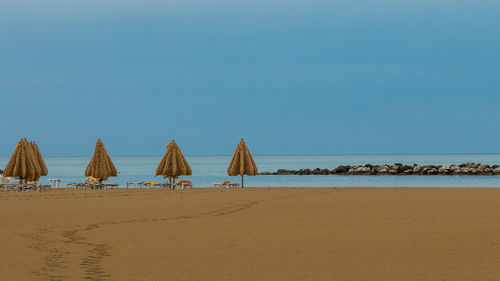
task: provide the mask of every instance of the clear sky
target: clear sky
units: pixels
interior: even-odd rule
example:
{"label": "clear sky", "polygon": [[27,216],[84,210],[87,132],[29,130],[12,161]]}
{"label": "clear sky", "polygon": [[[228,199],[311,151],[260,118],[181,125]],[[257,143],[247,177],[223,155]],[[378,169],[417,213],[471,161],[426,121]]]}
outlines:
{"label": "clear sky", "polygon": [[241,137],[245,138],[252,152],[259,155],[296,154],[500,153],[500,2],[496,0],[410,0],[402,1],[372,0],[310,1],[278,0],[207,1],[197,0],[81,0],[7,0],[0,3],[0,156],[10,156],[19,138],[26,137],[37,141],[45,156],[86,156],[91,154],[97,137],[101,137],[111,155],[162,155],[168,142],[174,138],[186,155],[231,155]]}

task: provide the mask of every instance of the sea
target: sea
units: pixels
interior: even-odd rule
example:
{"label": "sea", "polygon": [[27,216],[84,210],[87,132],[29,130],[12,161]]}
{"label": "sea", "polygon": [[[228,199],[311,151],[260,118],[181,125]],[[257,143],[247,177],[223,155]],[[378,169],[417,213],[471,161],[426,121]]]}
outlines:
{"label": "sea", "polygon": [[[258,176],[245,176],[245,187],[500,187],[500,176],[384,176],[362,175],[357,176],[331,175],[260,175]],[[332,169],[340,165],[391,164],[395,163],[427,165],[459,164],[471,162],[500,165],[500,154],[474,154],[470,155],[310,155],[288,156],[253,156],[260,172],[273,172],[279,169],[289,169],[296,170],[304,168],[325,168]],[[192,177],[180,177],[192,180],[194,187],[211,187],[215,181],[229,180],[233,182],[241,182],[241,177],[228,177],[226,171],[232,156],[185,156],[193,171]],[[161,156],[156,157],[111,157],[119,173],[118,177],[113,177],[108,180],[109,183],[118,183],[123,188],[127,182],[136,182],[145,180],[165,182],[163,178],[154,176],[157,166],[161,160]],[[91,157],[46,157],[45,159],[49,172],[48,176],[41,178],[40,183],[49,184],[48,179],[61,179],[63,184],[75,182],[81,182],[85,179],[84,172]],[[0,158],[0,169],[4,168],[10,158]]]}

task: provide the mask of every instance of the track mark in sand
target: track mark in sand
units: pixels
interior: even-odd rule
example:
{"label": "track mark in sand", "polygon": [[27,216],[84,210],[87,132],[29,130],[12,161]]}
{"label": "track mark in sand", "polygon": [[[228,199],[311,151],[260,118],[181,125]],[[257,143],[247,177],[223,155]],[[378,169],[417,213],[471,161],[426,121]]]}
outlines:
{"label": "track mark in sand", "polygon": [[38,271],[33,271],[33,275],[34,274],[40,277],[55,281],[58,280],[66,280],[66,277],[56,273],[61,269],[66,268],[66,255],[70,253],[66,251],[60,247],[58,248],[51,248],[47,250],[48,254],[44,257],[43,262],[45,266]]}
{"label": "track mark in sand", "polygon": [[30,239],[33,243],[29,248],[39,251],[47,252],[46,256],[43,258],[42,263],[43,266],[38,270],[37,269],[30,272],[35,275],[38,280],[66,280],[65,276],[57,274],[58,271],[66,267],[66,255],[70,253],[59,247],[49,247],[50,244],[56,242],[53,239],[47,238],[49,233],[53,232],[54,227],[50,227],[46,228],[38,228],[36,232],[28,234],[21,234],[20,236]]}
{"label": "track mark in sand", "polygon": [[238,212],[248,209],[255,205],[259,203],[261,201],[256,200],[252,200],[252,201],[245,202],[243,203],[239,203],[229,202],[230,206],[213,214],[213,216],[222,216],[235,213]]}
{"label": "track mark in sand", "polygon": [[101,243],[96,243],[88,242],[83,236],[79,235],[80,232],[93,230],[101,227],[101,224],[90,224],[83,228],[75,229],[68,231],[63,232],[63,237],[67,240],[63,241],[66,243],[79,245],[85,247],[87,250],[87,256],[84,257],[79,264],[84,274],[84,279],[89,280],[94,280],[96,281],[105,280],[111,277],[110,275],[106,273],[101,265],[101,262],[104,257],[110,256],[110,251],[112,248],[111,246]]}
{"label": "track mark in sand", "polygon": [[[85,247],[87,255],[81,259],[79,266],[84,275],[84,279],[98,281],[107,280],[111,279],[111,275],[105,271],[102,265],[102,260],[106,257],[111,256],[112,247],[104,243],[93,243],[88,241],[81,233],[112,225],[121,225],[135,223],[141,223],[162,222],[172,220],[187,220],[210,216],[221,216],[230,214],[245,210],[259,203],[260,202],[256,200],[245,202],[228,202],[229,206],[206,212],[197,214],[185,215],[174,217],[164,217],[148,219],[134,220],[110,221],[92,224],[62,232],[63,242],[69,244]],[[44,259],[44,268],[34,272],[38,277],[47,277],[51,280],[62,280],[65,276],[59,276],[55,274],[56,270],[65,268],[64,254],[70,254],[69,252],[65,252],[61,249],[45,249],[48,253]]]}
{"label": "track mark in sand", "polygon": [[[250,200],[228,201],[224,207],[202,213],[185,215],[174,217],[160,217],[148,219],[112,221],[108,221],[90,224],[84,226],[80,225],[75,225],[72,229],[62,232],[63,242],[72,245],[83,247],[86,255],[80,258],[79,266],[86,280],[94,280],[99,281],[112,279],[111,275],[103,268],[102,263],[103,259],[111,256],[112,247],[104,243],[94,243],[89,241],[84,237],[83,232],[89,231],[112,225],[119,225],[135,223],[154,223],[178,220],[187,220],[205,217],[218,217],[228,215],[247,210],[263,202],[267,202],[292,199],[296,199],[304,197],[325,195],[337,191],[337,190],[316,191],[304,194],[294,194],[287,196],[275,196],[260,200]],[[51,248],[46,245],[56,241],[44,237],[56,229],[68,229],[70,226],[61,226],[50,229],[41,230],[38,234],[29,236],[33,240],[39,240],[38,246],[45,244],[39,248],[47,253],[44,259],[42,268],[33,272],[38,279],[59,280],[68,279],[57,273],[61,270],[67,267],[68,256],[76,254],[64,249],[66,247]]]}
{"label": "track mark in sand", "polygon": [[101,265],[101,262],[104,257],[110,256],[109,251],[110,253],[111,247],[105,244],[95,244],[95,246],[89,251],[89,255],[84,258],[80,264],[81,268],[85,270],[85,279],[90,280],[104,280],[107,278],[112,277],[105,272]]}

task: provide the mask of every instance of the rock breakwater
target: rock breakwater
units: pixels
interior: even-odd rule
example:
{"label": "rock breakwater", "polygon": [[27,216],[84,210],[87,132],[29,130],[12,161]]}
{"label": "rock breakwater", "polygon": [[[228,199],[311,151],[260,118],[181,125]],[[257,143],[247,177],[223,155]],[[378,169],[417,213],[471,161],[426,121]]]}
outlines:
{"label": "rock breakwater", "polygon": [[470,176],[485,176],[500,175],[500,166],[477,163],[468,163],[456,165],[420,165],[416,164],[410,165],[405,165],[400,163],[396,163],[391,165],[375,165],[367,164],[362,166],[358,165],[348,166],[350,165],[342,165],[332,169],[322,169],[318,168],[314,169],[306,169],[294,170],[280,169],[275,172],[261,172],[260,175],[430,175],[447,175]]}

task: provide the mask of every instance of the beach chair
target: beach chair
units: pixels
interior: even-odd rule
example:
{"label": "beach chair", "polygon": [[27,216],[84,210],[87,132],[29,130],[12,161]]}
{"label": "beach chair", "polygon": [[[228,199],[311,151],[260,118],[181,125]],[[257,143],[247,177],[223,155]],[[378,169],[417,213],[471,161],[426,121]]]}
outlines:
{"label": "beach chair", "polygon": [[19,183],[15,183],[11,185],[11,190],[14,191],[18,192],[22,191],[22,184],[18,182]]}
{"label": "beach chair", "polygon": [[167,185],[164,183],[153,181],[151,181],[147,183],[149,187],[156,188],[163,188]]}
{"label": "beach chair", "polygon": [[48,191],[52,189],[52,185],[39,185],[39,189],[40,193],[42,191]]}
{"label": "beach chair", "polygon": [[85,184],[82,182],[78,183],[66,183],[66,188],[70,188],[74,189],[83,188]]}
{"label": "beach chair", "polygon": [[[101,189],[107,186],[104,184],[100,183],[100,179],[91,176],[78,183],[68,183],[66,184],[67,188],[72,188],[76,189],[80,188],[89,189]],[[106,184],[109,185],[114,185],[119,186],[116,184]]]}
{"label": "beach chair", "polygon": [[84,180],[84,187],[90,189],[102,189],[103,185],[100,182],[100,178],[96,178],[92,176],[89,176],[88,178]]}
{"label": "beach chair", "polygon": [[142,181],[138,183],[138,186],[141,188],[150,188],[150,181]]}
{"label": "beach chair", "polygon": [[22,188],[25,191],[39,191],[40,187],[40,185],[35,181],[29,181],[24,184]]}
{"label": "beach chair", "polygon": [[10,187],[11,192],[12,191],[19,192],[22,190],[22,185],[19,183],[13,183]]}
{"label": "beach chair", "polygon": [[230,181],[221,181],[219,182],[214,182],[213,185],[214,188],[218,187],[221,188],[228,188],[230,183]]}
{"label": "beach chair", "polygon": [[101,184],[103,186],[101,187],[107,189],[109,188],[111,189],[119,187],[119,184],[113,183],[105,183]]}
{"label": "beach chair", "polygon": [[141,182],[126,182],[126,188],[130,188],[128,187],[132,188],[141,187],[140,184],[141,186]]}
{"label": "beach chair", "polygon": [[0,184],[0,188],[1,186],[4,190],[4,192],[11,191],[18,191],[19,187],[20,189],[20,184],[14,183],[2,183],[4,184]]}
{"label": "beach chair", "polygon": [[184,187],[188,187],[192,188],[192,182],[188,180],[181,180],[174,184],[177,186],[181,188],[182,189],[186,188]]}
{"label": "beach chair", "polygon": [[113,183],[102,183],[100,178],[96,178],[92,176],[89,176],[84,182],[84,187],[90,189],[99,189],[112,188],[119,187],[119,184]]}
{"label": "beach chair", "polygon": [[240,186],[240,184],[238,183],[230,183],[228,184],[229,188],[239,188]]}

